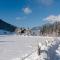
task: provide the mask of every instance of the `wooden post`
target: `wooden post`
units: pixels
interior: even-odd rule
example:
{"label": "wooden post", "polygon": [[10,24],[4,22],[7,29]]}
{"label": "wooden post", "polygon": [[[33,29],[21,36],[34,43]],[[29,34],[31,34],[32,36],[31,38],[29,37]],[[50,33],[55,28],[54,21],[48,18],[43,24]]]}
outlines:
{"label": "wooden post", "polygon": [[38,56],[39,56],[41,52],[41,48],[38,44]]}

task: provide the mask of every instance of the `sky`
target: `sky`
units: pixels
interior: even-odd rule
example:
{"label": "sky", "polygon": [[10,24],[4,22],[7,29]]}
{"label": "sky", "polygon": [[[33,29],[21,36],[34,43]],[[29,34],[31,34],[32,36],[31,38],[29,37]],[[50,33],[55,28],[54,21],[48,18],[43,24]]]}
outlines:
{"label": "sky", "polygon": [[2,19],[7,22],[18,27],[27,27],[25,28],[31,27],[40,26],[48,22],[52,22],[51,23],[56,21],[60,21],[60,0],[0,0],[0,19]]}

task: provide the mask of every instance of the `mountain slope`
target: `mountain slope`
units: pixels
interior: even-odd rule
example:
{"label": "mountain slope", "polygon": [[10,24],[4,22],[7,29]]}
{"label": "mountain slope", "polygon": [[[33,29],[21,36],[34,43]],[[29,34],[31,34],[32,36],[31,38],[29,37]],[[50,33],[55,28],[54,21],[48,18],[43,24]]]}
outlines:
{"label": "mountain slope", "polygon": [[3,21],[3,20],[0,19],[0,29],[5,30],[10,32],[14,32],[17,27],[14,26],[8,23]]}

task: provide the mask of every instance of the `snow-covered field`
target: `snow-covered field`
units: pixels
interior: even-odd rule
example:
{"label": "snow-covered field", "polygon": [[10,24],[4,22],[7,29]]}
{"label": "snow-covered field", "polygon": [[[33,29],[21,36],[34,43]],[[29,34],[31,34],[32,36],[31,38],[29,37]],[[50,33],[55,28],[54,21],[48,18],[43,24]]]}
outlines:
{"label": "snow-covered field", "polygon": [[[60,60],[60,37],[51,37],[45,36],[47,37],[39,36],[27,36],[13,35],[0,35],[0,60],[44,60],[42,59],[49,60]],[[41,56],[38,56],[37,51],[38,47],[37,49],[38,45],[40,45],[42,50],[45,50],[39,55]],[[46,51],[48,52],[45,52]]]}

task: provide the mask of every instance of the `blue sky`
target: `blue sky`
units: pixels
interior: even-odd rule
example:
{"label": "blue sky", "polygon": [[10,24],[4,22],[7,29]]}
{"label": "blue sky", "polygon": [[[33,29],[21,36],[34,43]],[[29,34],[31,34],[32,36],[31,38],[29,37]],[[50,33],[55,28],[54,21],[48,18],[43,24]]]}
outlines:
{"label": "blue sky", "polygon": [[[7,22],[16,26],[21,27],[30,27],[39,26],[46,23],[46,22],[51,20],[52,23],[52,20],[54,21],[58,19],[59,21],[60,19],[60,0],[0,0],[0,19],[2,19]],[[52,16],[52,19],[51,18]]]}

